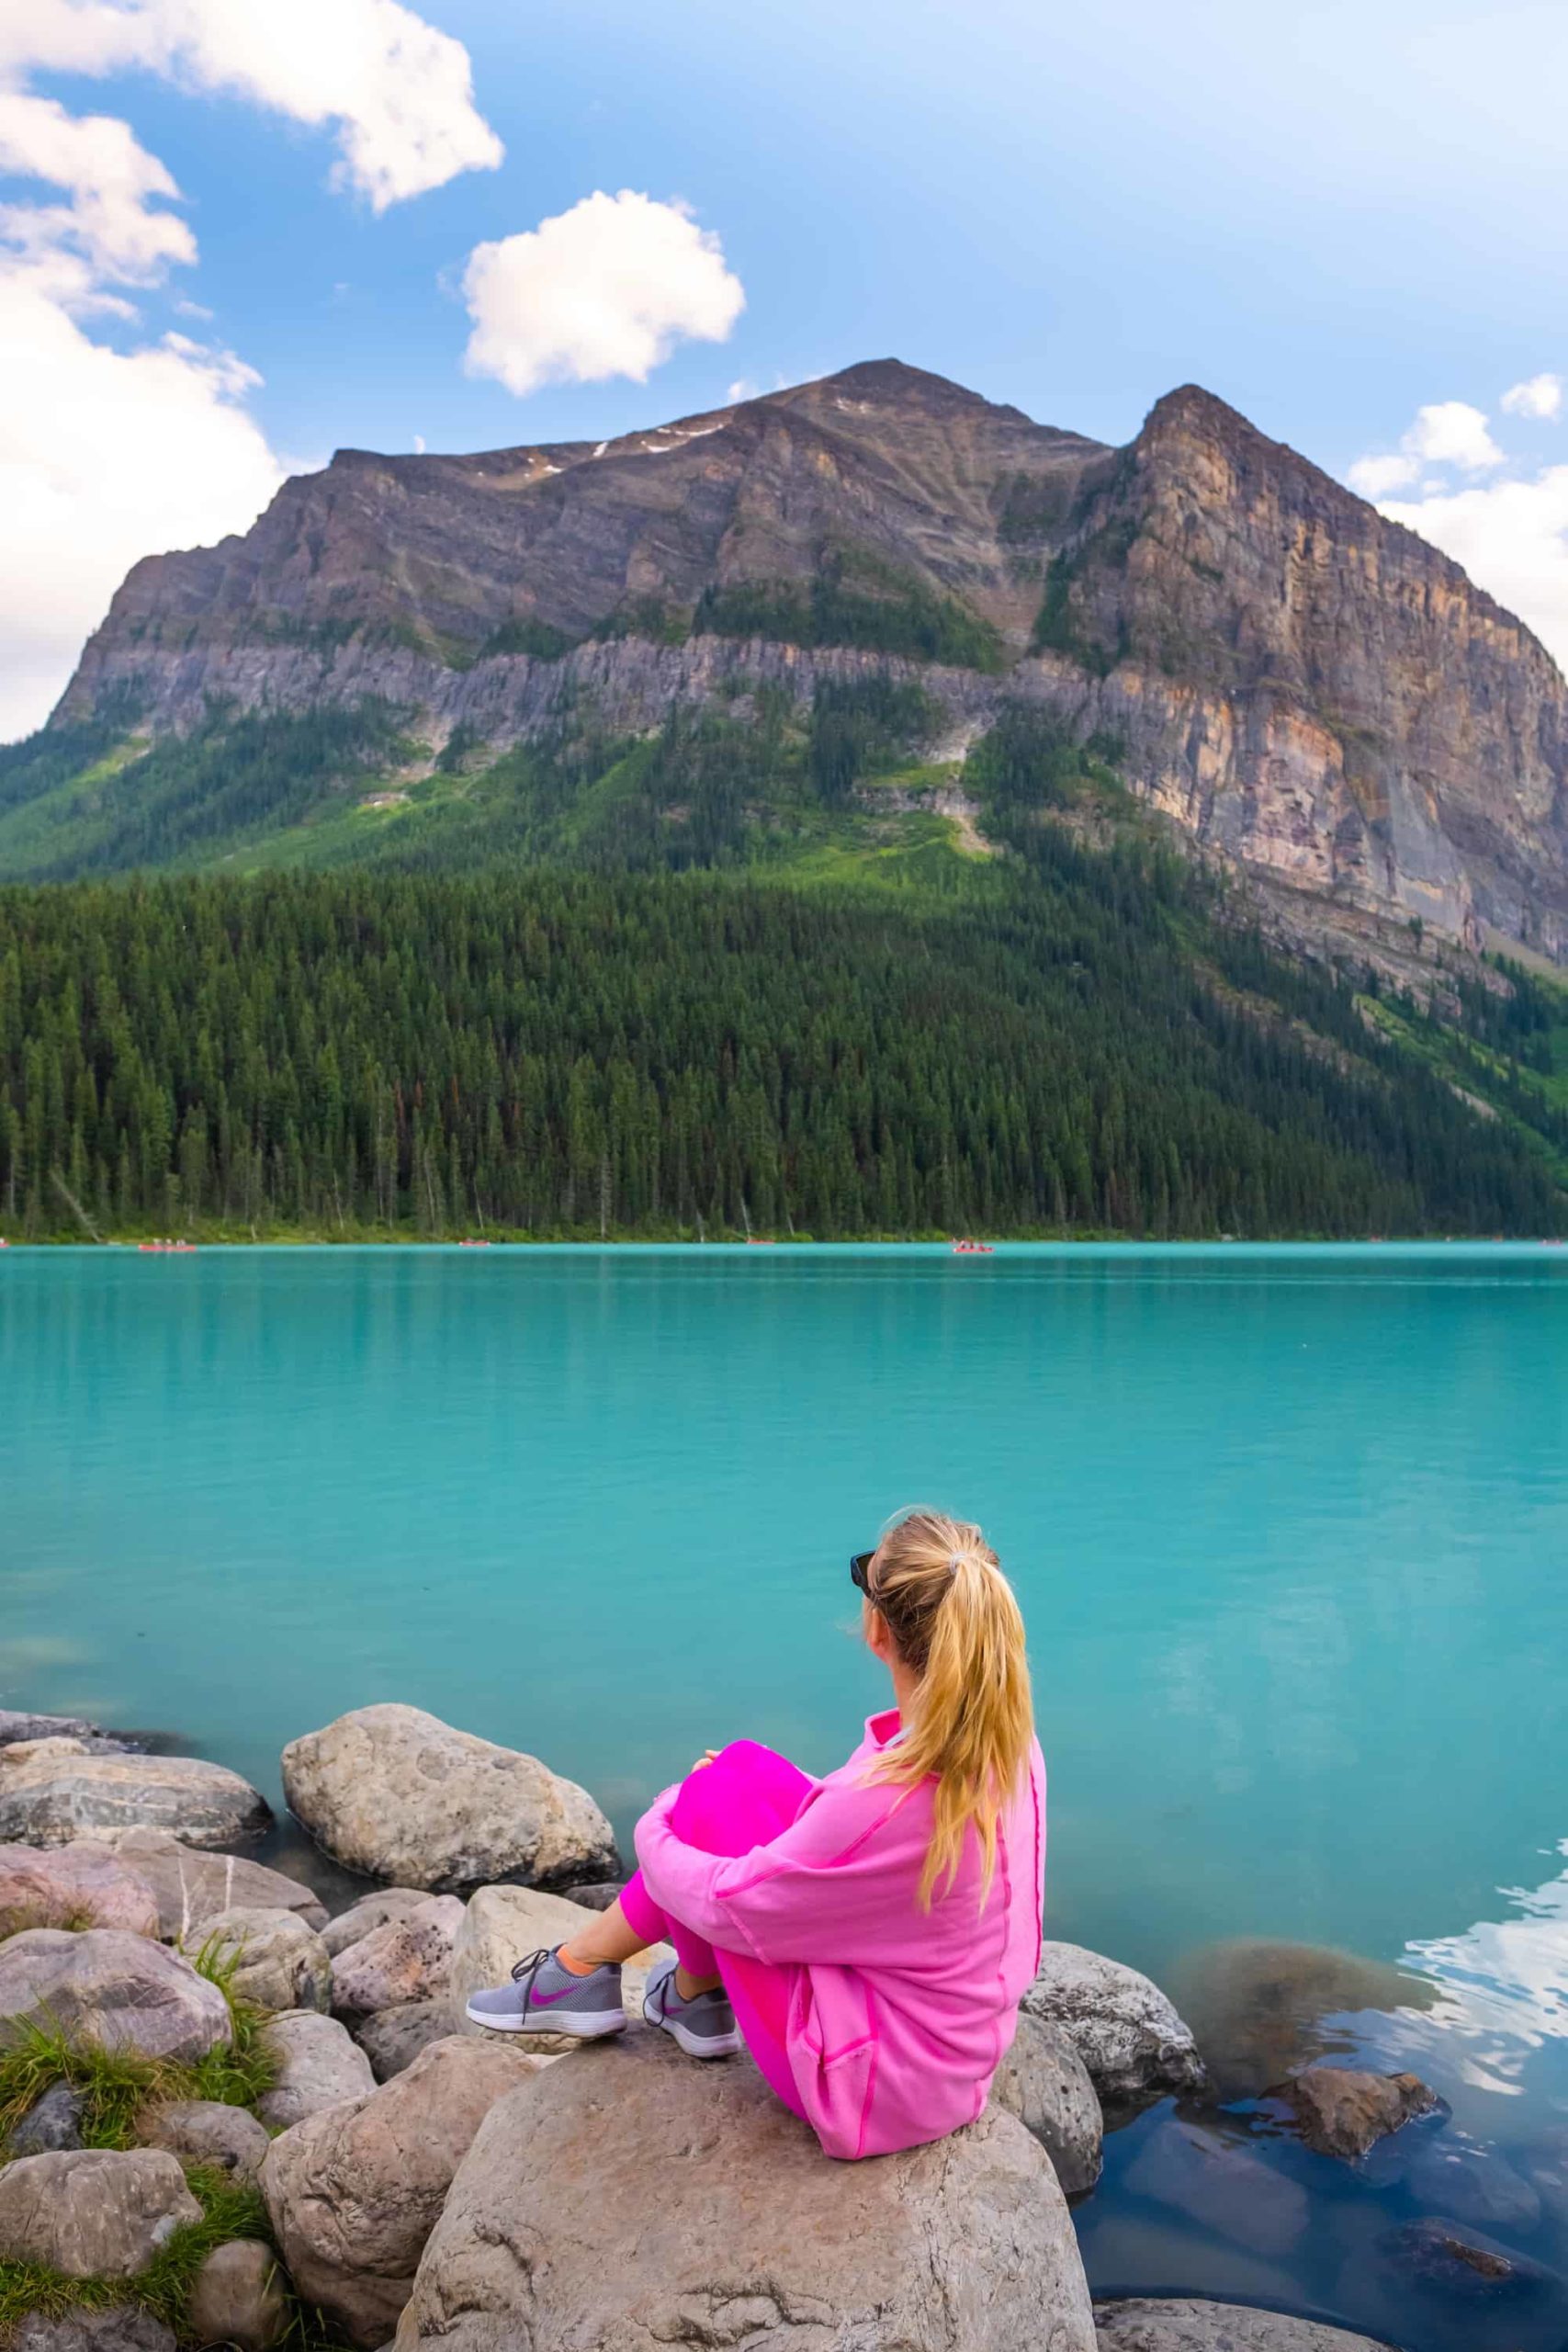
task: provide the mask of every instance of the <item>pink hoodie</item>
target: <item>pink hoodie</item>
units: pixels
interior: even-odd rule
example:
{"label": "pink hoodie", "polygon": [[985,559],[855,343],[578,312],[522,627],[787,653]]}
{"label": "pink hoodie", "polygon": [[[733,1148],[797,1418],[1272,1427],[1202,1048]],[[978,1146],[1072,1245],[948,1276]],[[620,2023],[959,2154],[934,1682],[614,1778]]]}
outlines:
{"label": "pink hoodie", "polygon": [[1032,1743],[1029,1781],[1002,1814],[994,1881],[981,1908],[979,1841],[970,1834],[954,1883],[922,1913],[917,1893],[932,1825],[933,1781],[910,1788],[866,1778],[867,1769],[900,1728],[896,1709],[868,1719],[865,1737],[845,1764],[811,1787],[790,1827],[740,1859],[712,1858],[676,1838],[668,1825],[676,1788],[657,1799],[636,1830],[637,1859],[653,1900],[713,1945],[773,1965],[789,1980],[786,2051],[802,2105],[828,2154],[852,2159],[901,2149],[938,2138],[977,2118],[1015,2030],[1018,2002],[1038,1968],[1042,1950],[1046,1781],[1039,1746]]}

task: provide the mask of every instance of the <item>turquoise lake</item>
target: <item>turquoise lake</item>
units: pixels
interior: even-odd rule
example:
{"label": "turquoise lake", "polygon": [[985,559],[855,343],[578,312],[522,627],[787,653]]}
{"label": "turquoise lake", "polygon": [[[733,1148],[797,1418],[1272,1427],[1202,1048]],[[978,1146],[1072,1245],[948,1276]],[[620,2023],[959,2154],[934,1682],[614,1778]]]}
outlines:
{"label": "turquoise lake", "polygon": [[[642,1803],[703,1749],[746,1732],[821,1770],[842,1758],[881,1689],[857,1642],[847,1559],[898,1505],[930,1500],[983,1521],[1024,1602],[1052,1791],[1048,1929],[1178,1981],[1231,1938],[1309,1941],[1420,1968],[1440,1989],[1436,2009],[1348,2020],[1342,2044],[1426,2074],[1454,2109],[1450,2131],[1545,2177],[1553,2137],[1568,2147],[1568,1251],[1533,1247],[1235,1247],[1009,1248],[969,1261],[935,1249],[206,1250],[187,1258],[11,1249],[0,1260],[0,1702],[156,1730],[245,1771],[276,1802],[282,1742],[354,1705],[397,1697],[542,1757],[596,1792],[625,1838]],[[1288,2248],[1180,2218],[1147,2191],[1146,2150],[1175,2123],[1166,2108],[1109,2141],[1106,2183],[1077,2214],[1095,2286],[1292,2299],[1429,2352],[1563,2352],[1568,2303],[1551,2282],[1471,2306],[1397,2284],[1381,2235],[1433,2202],[1393,2170],[1368,2184],[1302,2152],[1246,2105],[1224,2123],[1245,2155],[1305,2188],[1312,2222]],[[1547,2189],[1490,2233],[1555,2272],[1568,2268],[1568,2204]]]}

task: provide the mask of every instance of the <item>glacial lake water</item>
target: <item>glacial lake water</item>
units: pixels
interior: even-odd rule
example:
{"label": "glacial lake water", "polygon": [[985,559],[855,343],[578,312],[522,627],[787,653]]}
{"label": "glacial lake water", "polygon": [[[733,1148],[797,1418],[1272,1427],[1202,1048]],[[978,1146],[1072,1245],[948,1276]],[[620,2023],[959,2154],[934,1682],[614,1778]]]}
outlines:
{"label": "glacial lake water", "polygon": [[[1413,2281],[1389,2234],[1422,2213],[1469,2221],[1551,2274],[1568,2264],[1568,1251],[1525,1247],[1195,1248],[787,1250],[205,1250],[190,1257],[13,1249],[0,1256],[0,1702],[159,1730],[248,1774],[276,1800],[281,1743],[352,1706],[395,1696],[544,1758],[598,1793],[625,1836],[643,1802],[704,1747],[748,1732],[822,1770],[842,1758],[881,1690],[857,1642],[846,1562],[897,1505],[929,1499],[983,1520],[1024,1600],[1052,1789],[1048,1931],[1126,1959],[1227,2016],[1213,1947],[1251,1938],[1324,1945],[1423,1972],[1437,2006],[1340,2016],[1327,2046],[1424,2073],[1453,2109],[1357,2175],[1299,2149],[1268,2105],[1242,2098],[1201,2126],[1224,2143],[1219,2190],[1168,2102],[1108,2140],[1105,2182],[1077,2215],[1096,2291],[1201,2292],[1312,2309],[1423,2352],[1564,2352],[1568,2291],[1551,2277],[1464,2294]],[[1492,2170],[1433,2167],[1438,2139],[1492,2153]]]}

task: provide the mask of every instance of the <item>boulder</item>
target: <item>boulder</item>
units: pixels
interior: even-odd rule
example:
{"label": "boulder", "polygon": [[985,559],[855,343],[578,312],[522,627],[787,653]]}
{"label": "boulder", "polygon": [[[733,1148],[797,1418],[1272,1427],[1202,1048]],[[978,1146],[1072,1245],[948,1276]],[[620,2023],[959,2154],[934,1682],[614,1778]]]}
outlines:
{"label": "boulder", "polygon": [[389,2335],[409,2297],[419,2259],[459,2165],[486,2114],[497,2100],[526,2085],[546,2062],[513,2047],[451,2037],[432,2045],[402,2074],[361,2103],[345,2103],[302,2121],[271,2145],[261,2181],[276,2242],[299,2294],[326,2312],[355,2344],[378,2347]]}
{"label": "boulder", "polygon": [[1414,2200],[1446,2220],[1513,2233],[1533,2232],[1542,2220],[1542,2199],[1537,2187],[1497,2153],[1446,2132],[1417,2152],[1404,2177]]}
{"label": "boulder", "polygon": [[1206,2301],[1137,2298],[1096,2305],[1095,2317],[1100,2352],[1385,2352],[1385,2348],[1369,2338],[1321,2324],[1260,2309]]}
{"label": "boulder", "polygon": [[239,2352],[268,2352],[288,2333],[292,2313],[277,2262],[270,2247],[258,2240],[235,2240],[218,2246],[207,2258],[195,2278],[185,2315],[186,2338],[198,2345],[232,2346]]}
{"label": "boulder", "polygon": [[432,2042],[448,2037],[453,2031],[449,2000],[446,1996],[398,2006],[365,2018],[355,2030],[355,2038],[368,2058],[378,2083],[383,2083],[400,2073]]}
{"label": "boulder", "polygon": [[42,1738],[8,1744],[3,1751],[7,1764],[19,1764],[47,1756],[123,1756],[146,1752],[128,1743],[103,1735],[90,1734],[68,1736],[54,1735]]}
{"label": "boulder", "polygon": [[1022,2011],[1061,2030],[1074,2044],[1104,2106],[1117,2111],[1201,2087],[1205,2075],[1192,2033],[1165,1995],[1145,1974],[1073,1943],[1044,1942],[1039,1973],[1022,1997]]}
{"label": "boulder", "polygon": [[116,1845],[126,1832],[141,1827],[165,1830],[198,1848],[215,1848],[255,1837],[266,1829],[273,1817],[265,1799],[238,1775],[216,1764],[183,1756],[82,1754],[48,1741],[19,1758],[17,1748],[0,1749],[0,1839],[46,1847],[62,1846],[82,1838]]}
{"label": "boulder", "polygon": [[377,2088],[369,2060],[339,2021],[314,2011],[301,2011],[276,2017],[265,2029],[265,2043],[280,2065],[277,2082],[256,2104],[257,2116],[272,2131],[286,2131],[321,2109],[349,2099],[364,2099]]}
{"label": "boulder", "polygon": [[1518,2152],[1520,2167],[1540,2198],[1543,2212],[1554,2227],[1568,2233],[1568,2131],[1562,2131],[1534,2142]]}
{"label": "boulder", "polygon": [[53,1737],[84,1739],[98,1736],[98,1726],[80,1718],[31,1713],[0,1708],[0,1748]]}
{"label": "boulder", "polygon": [[173,2155],[158,2150],[121,2152],[85,2150],[20,2158],[0,2170],[0,2261],[32,2262],[75,2278],[127,2278],[141,2271],[179,2226],[201,2220],[201,2209],[188,2188],[183,2168]]}
{"label": "boulder", "polygon": [[572,1900],[586,1908],[601,1912],[606,1911],[618,1900],[625,1882],[614,1879],[572,1883],[570,1891]]}
{"label": "boulder", "polygon": [[1388,2264],[1446,2300],[1474,2303],[1524,2301],[1549,2293],[1568,2293],[1568,2282],[1524,2255],[1473,2228],[1427,2217],[1387,2230],[1376,2242],[1378,2252]]}
{"label": "boulder", "polygon": [[52,2317],[37,2311],[23,2317],[10,2338],[8,2352],[176,2352],[174,2332],[138,2305],[127,2301],[98,2310],[73,2308]]}
{"label": "boulder", "polygon": [[1032,2016],[1021,2015],[1015,2039],[995,2078],[991,2097],[997,2104],[1018,2118],[1048,2152],[1063,2191],[1069,2197],[1085,2193],[1098,2182],[1101,2168],[1102,2117],[1094,2085],[1066,2031]]}
{"label": "boulder", "polygon": [[234,1907],[293,1910],[307,1925],[320,1931],[326,1923],[326,1911],[310,1889],[278,1871],[243,1857],[198,1851],[166,1831],[136,1828],[118,1838],[115,1848],[116,1857],[151,1887],[158,1907],[160,1937],[193,1949],[200,1944],[210,1919]]}
{"label": "boulder", "polygon": [[0,2160],[73,2150],[84,2146],[81,2130],[84,2104],[80,2094],[66,2081],[56,2081],[37,2098],[0,2144]]}
{"label": "boulder", "polygon": [[331,1962],[331,2006],[340,2013],[363,2016],[401,2005],[433,1999],[448,1989],[455,1940],[465,1916],[465,1905],[452,1896],[425,1897],[422,1907],[384,1922],[352,1943]]}
{"label": "boulder", "polygon": [[388,1887],[362,1896],[327,1924],[321,1932],[329,1952],[334,1959],[358,1940],[390,1921],[400,1919],[433,1901],[428,1890]]}
{"label": "boulder", "polygon": [[229,2007],[220,1988],[200,1976],[185,1957],[146,1938],[110,1928],[74,1932],[37,1928],[14,1937],[0,1947],[0,2049],[20,2045],[30,2030],[60,2031],[112,2049],[131,2049],[146,2056],[193,2064],[231,2036]]}
{"label": "boulder", "polygon": [[833,2164],[750,2064],[692,2065],[661,2033],[638,2032],[585,2048],[491,2109],[462,2164],[424,2254],[397,2340],[400,2348],[439,2340],[445,2352],[642,2352],[649,2345],[722,2345],[727,2352],[771,2352],[788,2339],[814,2351],[1094,2352],[1093,2318],[1071,2221],[1048,2156],[1015,2119],[990,2107],[976,2124],[934,2144],[866,2164]]}
{"label": "boulder", "polygon": [[1440,2103],[1436,2093],[1413,2073],[1387,2075],[1328,2066],[1314,2066],[1277,2087],[1273,2095],[1292,2110],[1302,2141],[1317,2153],[1348,2161],[1360,2158],[1379,2141],[1414,2119],[1435,2111]]}
{"label": "boulder", "polygon": [[1156,2128],[1123,2176],[1125,2187],[1136,2195],[1171,2208],[1212,2232],[1265,2256],[1278,2256],[1290,2251],[1305,2233],[1309,2218],[1309,2200],[1301,2186],[1268,2166],[1239,2140],[1221,2131],[1173,2118]]}
{"label": "boulder", "polygon": [[84,1839],[65,1847],[43,1850],[17,1843],[0,1847],[0,1939],[30,1928],[111,1928],[155,1938],[158,1931],[158,1907],[147,1883],[108,1848]]}
{"label": "boulder", "polygon": [[[502,1983],[519,1961],[544,1946],[553,1947],[594,1920],[596,1915],[563,1897],[536,1889],[502,1885],[479,1888],[470,1898],[456,1939],[451,1964],[450,2007],[453,2032],[479,2035],[489,2030],[466,2019],[466,2002],[475,1989]],[[628,2016],[640,2020],[643,1993],[649,1971],[669,1950],[660,1945],[641,1953],[623,1969],[623,1998]],[[530,2048],[567,2053],[580,2045],[561,2036],[541,2034],[521,2037]]]}
{"label": "boulder", "polygon": [[589,1794],[535,1758],[465,1733],[414,1707],[385,1702],[355,1711],[288,1746],[281,1760],[288,1804],[321,1847],[344,1866],[405,1885],[444,1892],[505,1878],[552,1887],[605,1876],[618,1861],[610,1824]]}
{"label": "boulder", "polygon": [[234,1962],[230,1986],[234,1996],[273,2014],[307,2009],[327,2010],[332,2004],[333,1963],[321,1938],[291,1909],[238,1906],[215,1915],[203,1928],[203,1942],[212,1944],[216,1958]]}
{"label": "boulder", "polygon": [[199,2163],[215,2168],[242,2182],[255,2179],[272,2142],[266,2128],[245,2109],[209,2100],[164,2100],[138,2118],[136,2137],[142,2144],[166,2150],[187,2163]]}
{"label": "boulder", "polygon": [[1188,1956],[1173,1975],[1173,1990],[1196,2036],[1214,2093],[1223,2101],[1259,2098],[1325,2054],[1337,2054],[1346,2047],[1344,2035],[1325,2027],[1324,2020],[1370,2011],[1429,2007],[1437,1996],[1430,1983],[1387,1963],[1369,1961],[1336,1949],[1274,1940],[1237,1939],[1202,1948]]}

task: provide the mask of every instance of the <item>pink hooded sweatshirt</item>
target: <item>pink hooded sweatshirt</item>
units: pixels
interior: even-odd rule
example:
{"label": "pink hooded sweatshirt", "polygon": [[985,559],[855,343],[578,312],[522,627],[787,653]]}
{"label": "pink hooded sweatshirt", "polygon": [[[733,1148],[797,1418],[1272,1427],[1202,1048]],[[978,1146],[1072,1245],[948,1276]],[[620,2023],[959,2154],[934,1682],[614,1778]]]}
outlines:
{"label": "pink hooded sweatshirt", "polygon": [[809,1788],[792,1825],[739,1859],[713,1858],[675,1838],[668,1823],[678,1789],[660,1796],[637,1827],[637,1860],[653,1900],[713,1945],[773,1965],[788,1980],[786,2052],[803,2109],[828,2154],[854,2160],[940,2138],[977,2118],[1015,2030],[1019,2000],[1038,1970],[1042,1949],[1046,1781],[1039,1745],[1032,1743],[1028,1779],[1001,1815],[995,1877],[982,1907],[980,1844],[971,1831],[954,1882],[923,1913],[917,1895],[932,1826],[934,1780],[911,1788],[865,1777],[900,1726],[896,1709],[867,1720],[865,1737],[846,1763]]}

